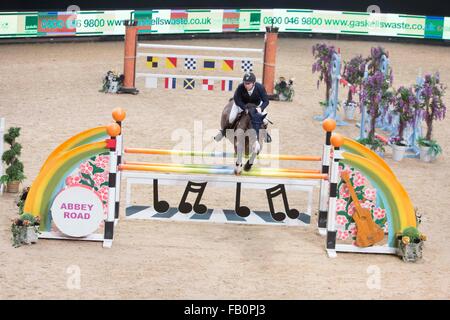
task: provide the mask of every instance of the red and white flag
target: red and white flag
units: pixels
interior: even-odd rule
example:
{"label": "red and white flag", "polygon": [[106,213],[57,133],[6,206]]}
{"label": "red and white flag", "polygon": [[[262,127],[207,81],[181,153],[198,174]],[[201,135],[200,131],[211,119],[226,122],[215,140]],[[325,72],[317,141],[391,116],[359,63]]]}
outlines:
{"label": "red and white flag", "polygon": [[202,82],[202,89],[205,90],[206,90],[210,91],[214,89],[214,80],[207,79],[203,79]]}

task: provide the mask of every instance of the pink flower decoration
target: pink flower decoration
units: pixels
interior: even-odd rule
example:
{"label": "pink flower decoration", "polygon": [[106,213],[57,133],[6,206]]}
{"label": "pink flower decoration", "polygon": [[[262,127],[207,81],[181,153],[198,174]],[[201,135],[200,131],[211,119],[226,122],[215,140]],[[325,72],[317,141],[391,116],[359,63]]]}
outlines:
{"label": "pink flower decoration", "polygon": [[349,238],[349,232],[347,230],[341,231],[343,230],[337,230],[337,239],[341,240],[345,240]]}
{"label": "pink flower decoration", "polygon": [[80,164],[80,172],[84,174],[88,174],[91,175],[93,170],[93,167],[87,162]]}
{"label": "pink flower decoration", "polygon": [[348,220],[345,216],[341,215],[338,215],[336,218],[336,222],[339,226],[340,225],[344,226],[348,221]]}
{"label": "pink flower decoration", "polygon": [[108,177],[108,173],[104,172],[100,173],[98,173],[93,176],[93,180],[94,180],[96,186],[100,186],[103,183],[107,181]]}
{"label": "pink flower decoration", "polygon": [[364,185],[366,183],[366,179],[365,178],[361,173],[357,172],[358,173],[355,173],[353,180],[353,184],[355,188]]}
{"label": "pink flower decoration", "polygon": [[386,210],[384,209],[379,208],[375,208],[373,212],[373,214],[376,220],[379,220],[385,218],[386,214]]}
{"label": "pink flower decoration", "polygon": [[356,236],[357,232],[356,224],[352,223],[348,228],[349,233],[353,236]]}
{"label": "pink flower decoration", "polygon": [[360,203],[362,208],[371,209],[374,205],[373,203],[369,201],[364,201],[366,202]]}
{"label": "pink flower decoration", "polygon": [[79,185],[81,180],[80,176],[76,175],[74,176],[68,176],[65,181],[66,186],[72,186]]}
{"label": "pink flower decoration", "polygon": [[343,199],[337,199],[336,204],[336,210],[337,212],[342,211],[344,211],[346,206],[346,201]]}
{"label": "pink flower decoration", "polygon": [[350,216],[354,216],[353,215],[355,212],[355,207],[353,202],[349,205],[348,209],[348,213]]}
{"label": "pink flower decoration", "polygon": [[108,186],[105,186],[101,188],[97,192],[100,197],[102,201],[106,201],[108,200],[109,190]]}
{"label": "pink flower decoration", "polygon": [[341,199],[345,198],[349,198],[350,196],[349,190],[346,184],[342,184],[339,190],[339,196]]}
{"label": "pink flower decoration", "polygon": [[364,196],[367,200],[371,200],[372,201],[376,200],[376,189],[372,188],[366,188],[364,192]]}
{"label": "pink flower decoration", "polygon": [[349,176],[352,177],[350,176],[354,173],[353,172],[349,166],[345,165],[344,167],[339,166],[339,174],[346,173],[348,173]]}
{"label": "pink flower decoration", "polygon": [[106,169],[109,163],[109,156],[103,155],[99,155],[95,160],[95,165],[100,168],[105,169]]}

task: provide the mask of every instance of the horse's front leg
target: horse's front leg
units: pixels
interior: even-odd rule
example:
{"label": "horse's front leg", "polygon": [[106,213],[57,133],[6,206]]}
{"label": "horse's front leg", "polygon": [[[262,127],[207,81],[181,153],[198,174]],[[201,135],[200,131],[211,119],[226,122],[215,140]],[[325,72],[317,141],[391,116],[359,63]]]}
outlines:
{"label": "horse's front leg", "polygon": [[246,163],[244,167],[245,172],[246,171],[250,171],[258,154],[259,154],[261,150],[262,140],[260,139],[255,139],[254,144],[253,142],[252,147],[253,145],[251,155],[249,159]]}
{"label": "horse's front leg", "polygon": [[236,155],[237,155],[235,167],[234,171],[236,175],[240,175],[242,171],[242,162],[245,145],[245,138],[243,134],[241,134],[237,133],[235,142],[236,150]]}

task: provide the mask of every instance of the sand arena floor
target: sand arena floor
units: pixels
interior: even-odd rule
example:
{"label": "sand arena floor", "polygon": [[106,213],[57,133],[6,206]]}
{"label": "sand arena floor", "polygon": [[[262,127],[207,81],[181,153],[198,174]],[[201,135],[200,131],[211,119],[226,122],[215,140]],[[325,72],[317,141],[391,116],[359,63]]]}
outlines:
{"label": "sand arena floor", "polygon": [[[39,299],[138,298],[161,299],[205,298],[220,299],[310,299],[314,298],[375,299],[417,299],[450,298],[450,251],[448,246],[450,222],[448,211],[450,204],[450,145],[448,120],[435,123],[434,137],[442,146],[444,153],[434,164],[422,163],[415,159],[405,159],[395,163],[388,148],[386,159],[423,215],[422,231],[428,235],[423,260],[416,264],[406,264],[395,256],[340,254],[336,260],[327,258],[324,247],[325,241],[313,228],[280,228],[252,226],[143,221],[121,221],[116,229],[115,239],[112,250],[103,249],[99,243],[67,241],[40,241],[37,245],[13,248],[10,242],[10,219],[16,215],[15,196],[8,194],[0,197],[0,299],[22,298],[26,289],[27,298]],[[109,123],[111,110],[116,107],[125,107],[128,116],[124,124],[126,146],[172,148],[178,143],[171,138],[177,128],[193,134],[196,124],[204,128],[200,142],[207,145],[219,124],[219,114],[231,93],[175,90],[143,90],[138,96],[99,94],[102,76],[110,69],[122,70],[123,42],[81,43],[8,44],[0,46],[0,73],[4,80],[0,89],[0,117],[5,117],[7,126],[20,126],[27,186],[32,182],[49,153],[64,140],[85,129]],[[316,88],[317,74],[311,74],[311,48],[318,40],[281,38],[279,42],[276,75],[295,78],[296,95],[293,103],[271,102],[269,109],[280,153],[320,155],[324,136],[321,126],[311,118],[321,112],[318,102],[324,97],[324,87]],[[420,69],[424,73],[439,70],[443,83],[450,84],[450,48],[426,45],[351,41],[326,41],[340,48],[344,60],[358,54],[367,55],[373,45],[380,44],[390,51],[396,86],[413,84]],[[161,41],[169,43],[217,46],[262,47],[262,38],[226,40]],[[233,206],[233,194],[218,189],[207,194],[204,201],[211,205]],[[257,208],[267,206],[263,193],[256,193],[246,197],[246,202]],[[70,287],[74,266],[80,269],[81,281],[79,289]],[[356,138],[359,132],[354,123],[350,126],[338,128],[338,132]],[[374,271],[379,273],[379,286],[372,287]],[[144,191],[137,200],[149,199],[150,191]],[[444,99],[450,106],[450,92]],[[345,90],[340,90],[341,99],[345,98]],[[314,214],[312,226],[317,222]]]}

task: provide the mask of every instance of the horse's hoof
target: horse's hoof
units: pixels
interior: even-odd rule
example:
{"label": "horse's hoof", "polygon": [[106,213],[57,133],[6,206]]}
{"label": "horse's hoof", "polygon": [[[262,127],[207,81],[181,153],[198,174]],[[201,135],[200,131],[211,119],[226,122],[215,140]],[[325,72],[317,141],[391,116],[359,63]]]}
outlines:
{"label": "horse's hoof", "polygon": [[237,163],[234,170],[235,175],[240,175],[242,171],[242,164],[238,165]]}
{"label": "horse's hoof", "polygon": [[249,161],[247,161],[244,167],[244,171],[250,171],[252,167],[252,164],[249,163]]}

